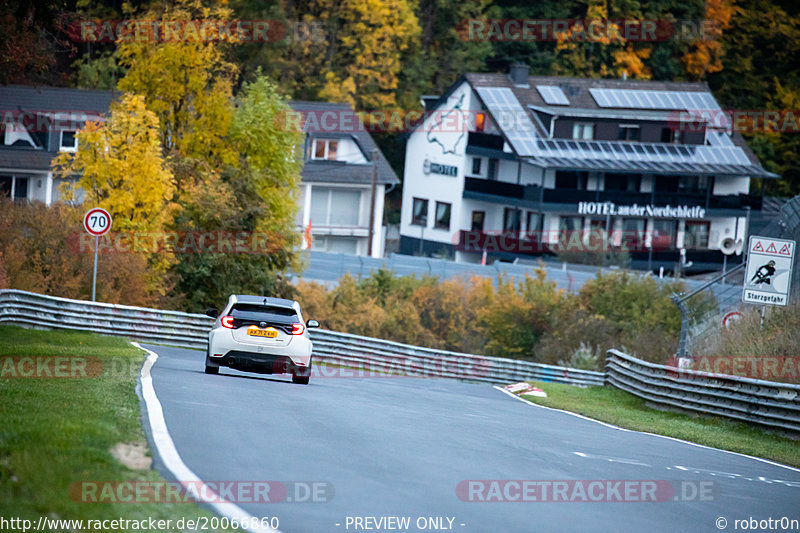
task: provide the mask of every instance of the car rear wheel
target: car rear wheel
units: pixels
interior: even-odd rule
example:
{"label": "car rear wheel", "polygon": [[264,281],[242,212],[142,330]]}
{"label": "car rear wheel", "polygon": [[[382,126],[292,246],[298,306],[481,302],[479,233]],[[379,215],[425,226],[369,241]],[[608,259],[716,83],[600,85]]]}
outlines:
{"label": "car rear wheel", "polygon": [[311,370],[310,363],[308,368],[303,370],[302,373],[297,371],[292,372],[292,379],[293,383],[300,384],[308,384],[310,378]]}
{"label": "car rear wheel", "polygon": [[209,364],[210,358],[208,354],[207,354],[205,362],[205,373],[208,374],[218,374],[219,372],[219,365],[211,365]]}

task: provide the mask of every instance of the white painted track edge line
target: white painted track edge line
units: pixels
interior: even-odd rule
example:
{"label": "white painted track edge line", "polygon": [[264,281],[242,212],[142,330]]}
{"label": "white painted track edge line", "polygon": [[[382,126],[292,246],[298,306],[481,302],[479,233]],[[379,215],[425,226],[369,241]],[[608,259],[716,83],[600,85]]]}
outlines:
{"label": "white painted track edge line", "polygon": [[507,391],[500,386],[494,385],[494,388],[518,400],[530,405],[540,408],[570,415],[608,427],[616,430],[643,434],[674,441],[696,447],[712,450],[743,457],[786,469],[800,473],[800,469],[787,465],[762,458],[728,450],[721,449],[692,442],[677,438],[644,431],[633,430],[617,426],[577,413],[565,410],[541,405],[526,399]]}
{"label": "white painted track edge line", "polygon": [[[158,358],[158,354],[142,346],[137,342],[130,342],[133,346],[146,352],[147,356],[140,373],[142,396],[146,406],[147,418],[156,451],[164,465],[173,475],[178,482],[189,482],[195,484],[199,494],[209,494],[211,499],[219,499],[218,495],[185,464],[180,456],[170,435],[164,418],[162,406],[155,392],[150,370]],[[218,513],[232,520],[237,519],[240,523],[246,520],[248,524],[258,523],[257,527],[240,528],[253,533],[281,533],[280,530],[262,527],[260,521],[235,504],[227,502],[223,503],[207,502]]]}

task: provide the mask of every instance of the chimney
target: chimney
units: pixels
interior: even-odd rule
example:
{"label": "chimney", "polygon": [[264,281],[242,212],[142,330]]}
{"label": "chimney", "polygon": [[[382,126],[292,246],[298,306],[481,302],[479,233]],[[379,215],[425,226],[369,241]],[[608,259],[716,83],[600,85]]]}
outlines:
{"label": "chimney", "polygon": [[529,67],[526,63],[516,62],[509,67],[509,77],[513,84],[517,86],[528,86]]}

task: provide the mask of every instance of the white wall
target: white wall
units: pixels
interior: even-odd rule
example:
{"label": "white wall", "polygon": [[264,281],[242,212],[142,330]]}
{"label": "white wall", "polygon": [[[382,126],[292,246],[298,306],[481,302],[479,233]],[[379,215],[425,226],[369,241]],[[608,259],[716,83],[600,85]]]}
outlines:
{"label": "white wall", "polygon": [[[463,117],[472,118],[481,108],[480,102],[466,82],[455,89],[448,99],[434,113],[430,113],[422,125],[410,134],[406,147],[406,153],[400,231],[401,235],[449,244],[453,242],[455,233],[460,229],[458,222],[464,217],[461,207],[463,191],[464,175],[471,175],[473,157],[465,157],[468,125],[462,122],[454,122],[446,112],[459,108]],[[433,229],[436,201],[451,203],[450,230]],[[426,227],[411,225],[414,197],[428,199],[429,207]],[[457,176],[448,176],[432,173],[425,173],[425,160],[433,163],[457,167]],[[484,160],[482,171],[484,176],[488,165],[488,161]],[[434,124],[448,120],[442,127],[436,128]],[[487,119],[487,131],[493,127]]]}
{"label": "white wall", "polygon": [[712,193],[716,195],[747,194],[749,191],[750,180],[746,177],[716,177]]}

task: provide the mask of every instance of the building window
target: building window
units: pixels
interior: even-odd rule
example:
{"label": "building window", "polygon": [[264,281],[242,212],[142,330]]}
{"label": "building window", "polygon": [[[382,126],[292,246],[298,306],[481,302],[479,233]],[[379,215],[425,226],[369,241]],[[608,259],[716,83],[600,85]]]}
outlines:
{"label": "building window", "polygon": [[655,176],[655,181],[654,188],[655,192],[660,193],[669,193],[678,191],[678,184],[680,177],[678,176],[663,175]]}
{"label": "building window", "polygon": [[15,201],[25,201],[28,197],[28,186],[29,180],[26,176],[25,178],[15,177],[14,190],[13,196]]}
{"label": "building window", "polygon": [[587,186],[588,176],[588,172],[561,171],[557,171],[556,174],[555,183],[556,189],[567,189],[586,190]]}
{"label": "building window", "polygon": [[428,206],[428,200],[424,199],[417,198],[413,198],[413,208],[411,225],[427,226]]}
{"label": "building window", "polygon": [[441,229],[450,230],[451,203],[436,202],[434,226],[435,229]]}
{"label": "building window", "polygon": [[337,160],[338,140],[322,139],[314,139],[312,152],[313,154],[313,159],[322,160]]}
{"label": "building window", "polygon": [[640,192],[641,180],[641,175],[637,174],[615,174],[611,173],[604,176],[604,189],[608,191]]}
{"label": "building window", "polygon": [[495,181],[498,179],[497,173],[498,175],[498,168],[499,164],[498,159],[490,158],[488,166],[488,174],[487,179]]}
{"label": "building window", "polygon": [[621,246],[628,248],[639,249],[644,241],[646,223],[646,219],[634,219],[629,218],[623,219],[623,223],[622,227],[623,233],[621,240]]}
{"label": "building window", "polygon": [[517,232],[520,230],[521,220],[521,212],[519,209],[511,208],[504,208],[503,227],[503,232]]}
{"label": "building window", "polygon": [[580,140],[594,140],[594,124],[590,123],[575,123],[573,126],[573,139]]}
{"label": "building window", "polygon": [[582,217],[567,216],[563,216],[559,218],[559,231],[582,231],[583,221]]}
{"label": "building window", "polygon": [[578,234],[578,238],[582,238],[583,222],[582,217],[568,216],[559,217],[559,239],[561,243],[568,243],[572,242],[573,234]]}
{"label": "building window", "polygon": [[537,232],[541,231],[542,227],[542,221],[543,215],[537,212],[532,211],[528,211],[526,219],[526,227],[528,232]]}
{"label": "building window", "polygon": [[713,178],[708,176],[695,176],[687,175],[678,177],[678,192],[691,193],[706,193],[710,188]]}
{"label": "building window", "polygon": [[484,112],[477,112],[476,117],[475,132],[484,132],[485,129],[486,115]]}
{"label": "building window", "polygon": [[60,151],[65,151],[69,152],[77,150],[77,140],[76,131],[62,130],[60,140]]}
{"label": "building window", "polygon": [[653,220],[652,243],[652,248],[657,249],[667,249],[674,248],[676,243],[676,238],[677,222],[674,220]]}
{"label": "building window", "polygon": [[663,143],[673,143],[677,142],[678,138],[678,131],[673,129],[669,127],[664,127],[661,131],[661,136],[660,141]]}
{"label": "building window", "polygon": [[22,201],[28,199],[28,185],[29,179],[26,177],[4,176],[0,176],[0,198],[8,198],[17,201]]}
{"label": "building window", "polygon": [[482,232],[484,229],[485,215],[485,211],[473,211],[471,218],[471,231],[478,231]]}
{"label": "building window", "polygon": [[620,125],[618,132],[618,140],[627,141],[639,141],[639,131],[640,129],[638,125]]}
{"label": "building window", "polygon": [[361,198],[361,191],[357,189],[312,187],[311,196],[311,210],[310,215],[313,226],[359,226]]}
{"label": "building window", "polygon": [[356,255],[358,248],[358,242],[357,238],[347,237],[338,237],[326,236],[324,237],[315,237],[312,242],[312,250],[317,251],[321,251],[333,253],[339,253],[349,255]]}
{"label": "building window", "polygon": [[690,249],[703,249],[708,248],[709,240],[709,236],[710,222],[704,221],[687,221],[686,224],[684,239],[684,247]]}
{"label": "building window", "polygon": [[482,159],[478,157],[473,157],[472,160],[472,175],[479,176],[481,175],[481,169]]}

